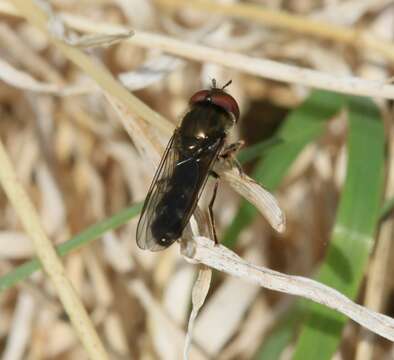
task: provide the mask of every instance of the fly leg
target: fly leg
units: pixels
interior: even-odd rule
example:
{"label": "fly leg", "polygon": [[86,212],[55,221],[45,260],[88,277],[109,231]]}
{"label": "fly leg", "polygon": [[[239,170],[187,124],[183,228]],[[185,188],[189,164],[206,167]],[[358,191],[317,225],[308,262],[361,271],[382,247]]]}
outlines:
{"label": "fly leg", "polygon": [[226,146],[225,147],[222,152],[221,155],[222,156],[231,156],[237,153],[245,144],[246,143],[242,140],[239,140],[239,141],[232,143]]}
{"label": "fly leg", "polygon": [[215,244],[216,245],[220,244],[219,243],[217,237],[216,231],[215,222],[213,211],[213,206],[216,198],[219,181],[219,175],[215,172],[210,170],[210,174],[215,178],[215,183],[213,193],[208,208],[208,213],[209,221],[212,227],[212,231]]}
{"label": "fly leg", "polygon": [[236,160],[235,154],[243,147],[245,143],[242,139],[236,142],[228,145],[223,149],[223,150],[219,156],[222,159],[229,162],[233,166],[237,167],[240,177],[241,176],[243,175],[243,171],[241,165],[237,159]]}

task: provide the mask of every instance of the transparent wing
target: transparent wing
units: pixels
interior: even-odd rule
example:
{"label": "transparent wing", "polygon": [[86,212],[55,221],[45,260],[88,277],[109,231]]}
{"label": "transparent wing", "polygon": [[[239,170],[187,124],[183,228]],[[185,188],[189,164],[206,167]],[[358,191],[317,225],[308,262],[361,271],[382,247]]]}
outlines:
{"label": "transparent wing", "polygon": [[[201,149],[201,153],[198,157],[198,160],[194,163],[195,167],[194,171],[196,179],[195,182],[195,195],[190,205],[189,210],[185,214],[182,226],[185,227],[189,221],[191,216],[194,212],[205,186],[213,164],[217,158],[222,148],[223,148],[224,140],[223,138],[218,138],[216,142],[206,147]],[[193,173],[191,168],[189,165],[189,172]]]}
{"label": "transparent wing", "polygon": [[211,167],[222,147],[224,142],[224,138],[219,138],[214,142],[196,147],[194,155],[186,159],[180,159],[180,155],[178,149],[173,145],[177,143],[178,132],[175,132],[168,144],[147,196],[137,228],[137,245],[142,249],[148,249],[152,251],[158,251],[167,248],[176,238],[169,238],[167,243],[160,244],[159,240],[152,234],[152,224],[155,224],[156,232],[158,224],[156,223],[158,206],[163,210],[163,203],[170,201],[171,211],[170,217],[159,221],[163,221],[164,230],[172,229],[181,234],[193,213],[206,182]]}
{"label": "transparent wing", "polygon": [[154,177],[146,198],[138,224],[136,236],[137,244],[141,249],[148,249],[152,251],[158,251],[163,249],[166,247],[159,244],[152,235],[151,228],[152,221],[154,220],[156,208],[166,191],[179,158],[178,152],[174,147],[174,141],[179,132],[175,131],[168,144]]}

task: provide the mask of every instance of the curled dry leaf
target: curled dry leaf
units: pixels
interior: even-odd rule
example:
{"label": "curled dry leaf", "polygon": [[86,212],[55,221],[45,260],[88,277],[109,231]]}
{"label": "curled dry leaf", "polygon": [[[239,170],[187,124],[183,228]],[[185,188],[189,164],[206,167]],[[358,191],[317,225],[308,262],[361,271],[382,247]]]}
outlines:
{"label": "curled dry leaf", "polygon": [[278,204],[274,196],[266,190],[259,184],[251,178],[245,174],[240,172],[237,168],[230,165],[228,161],[218,161],[214,169],[219,173],[221,177],[231,185],[233,189],[250,202],[263,214],[273,228],[280,233],[285,232],[285,216]]}
{"label": "curled dry leaf", "polygon": [[67,44],[81,48],[107,47],[111,46],[130,37],[134,35],[134,31],[130,30],[128,31],[112,34],[101,34],[85,35],[78,38],[65,39]]}
{"label": "curled dry leaf", "polygon": [[48,32],[55,38],[62,41],[68,45],[80,48],[107,47],[126,39],[134,35],[134,31],[128,29],[118,32],[103,34],[91,34],[79,36],[74,32],[70,31],[59,16],[53,12],[51,4],[40,0],[36,2],[46,14],[48,17],[48,25],[47,23]]}
{"label": "curled dry leaf", "polygon": [[206,266],[202,266],[199,271],[198,276],[194,285],[192,292],[192,310],[190,315],[185,343],[184,348],[184,359],[188,359],[189,350],[192,340],[192,335],[193,331],[194,323],[199,311],[204,303],[210,287],[212,275],[212,269]]}
{"label": "curled dry leaf", "polygon": [[348,298],[336,290],[314,280],[303,277],[284,274],[264,267],[255,265],[246,261],[227,248],[221,245],[216,245],[209,239],[202,237],[195,237],[194,250],[190,258],[189,253],[183,252],[185,259],[190,262],[203,264],[244,280],[269,289],[293,295],[300,296],[338,311],[350,318],[362,326],[379,335],[394,342],[394,319],[382,314],[377,313],[353,302]]}

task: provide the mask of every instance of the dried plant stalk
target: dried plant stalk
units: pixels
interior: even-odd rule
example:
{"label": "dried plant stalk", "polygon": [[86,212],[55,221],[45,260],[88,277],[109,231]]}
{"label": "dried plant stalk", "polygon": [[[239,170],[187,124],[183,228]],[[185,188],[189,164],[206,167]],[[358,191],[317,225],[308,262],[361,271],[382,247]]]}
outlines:
{"label": "dried plant stalk", "polygon": [[[215,13],[222,15],[229,16],[255,22],[265,26],[269,26],[286,30],[292,32],[329,40],[350,45],[357,48],[363,48],[369,51],[378,51],[389,60],[394,60],[394,48],[391,42],[384,40],[360,30],[326,23],[301,16],[292,14],[282,11],[267,9],[260,5],[241,3],[236,3],[226,4],[203,0],[195,0],[195,1],[187,3],[187,7],[205,11],[209,13]],[[159,0],[158,3],[167,8],[185,8],[185,2],[181,0]]]}
{"label": "dried plant stalk", "polygon": [[[184,58],[202,62],[210,62],[221,65],[257,76],[279,81],[298,84],[316,88],[351,94],[382,98],[394,98],[394,86],[390,85],[385,82],[368,80],[356,77],[342,76],[333,75],[319,71],[303,68],[274,61],[244,55],[234,52],[217,49],[172,38],[162,35],[139,31],[127,41],[140,47],[159,49],[171,54],[179,56]],[[69,14],[63,14],[62,17],[67,25],[79,31],[109,33],[119,32],[126,29],[122,26],[96,22],[83,17],[76,16]]]}
{"label": "dried plant stalk", "polygon": [[0,181],[6,193],[21,221],[26,231],[34,242],[34,246],[38,257],[41,262],[44,269],[51,279],[55,287],[66,312],[70,318],[78,336],[92,359],[107,359],[108,357],[102,344],[86,311],[83,306],[70,282],[66,276],[64,268],[51,242],[45,233],[41,225],[37,212],[17,178],[11,162],[1,141],[0,142]]}
{"label": "dried plant stalk", "polygon": [[269,289],[303,297],[336,310],[340,312],[371,331],[389,340],[394,341],[394,319],[382,314],[377,313],[353,302],[338,291],[316,281],[304,277],[287,275],[270,269],[252,264],[244,260],[233,252],[222,245],[217,246],[209,239],[201,237],[194,237],[195,245],[193,251],[182,252],[186,260],[193,263],[200,263],[224,272],[228,274]]}
{"label": "dried plant stalk", "polygon": [[[63,53],[70,60],[81,68],[98,83],[101,87],[128,106],[134,112],[139,116],[159,129],[166,133],[170,133],[172,126],[167,120],[133,95],[117,81],[105,67],[94,61],[87,55],[77,48],[66,44],[67,43],[59,39],[59,35],[49,31],[54,27],[53,23],[57,21],[60,22],[59,18],[50,18],[50,14],[47,14],[31,0],[12,0],[13,3],[23,16],[34,25],[44,32],[48,34],[51,40]],[[130,29],[125,29],[120,32],[126,32]]]}
{"label": "dried plant stalk", "polygon": [[192,290],[192,310],[190,315],[184,348],[184,359],[187,360],[189,355],[190,347],[192,340],[192,338],[194,323],[199,311],[203,305],[209,290],[211,282],[212,274],[212,269],[206,266],[202,266],[199,271],[198,276]]}
{"label": "dried plant stalk", "polygon": [[129,30],[128,32],[116,34],[108,34],[88,35],[75,39],[69,39],[66,44],[84,49],[85,48],[104,47],[108,47],[116,44],[128,38],[134,34],[133,30]]}
{"label": "dried plant stalk", "polygon": [[[142,31],[138,31],[129,42],[135,45],[147,48],[159,49],[174,55],[201,62],[211,62],[254,75],[274,80],[297,84],[315,88],[349,94],[382,98],[394,99],[394,86],[384,81],[376,81],[363,79],[358,77],[338,76],[319,71],[288,65],[274,61],[252,57],[233,52],[216,49],[201,45],[193,44],[188,41],[179,40],[165,36]],[[120,89],[118,84],[114,85],[114,79],[104,68],[82,56],[81,52],[55,40],[56,45],[62,48],[67,57],[82,68],[104,88],[105,88],[135,111],[139,115],[169,134],[169,128],[166,121],[156,113],[152,113],[140,104],[136,105],[136,99],[130,100],[131,95],[126,95],[124,88]],[[94,21],[87,18],[66,13],[61,15],[66,25],[78,31],[107,34],[118,33],[129,30],[123,26]],[[392,53],[388,50],[380,42],[376,43],[372,40],[367,40],[383,52]],[[371,37],[367,33],[363,38],[368,39]],[[46,27],[41,23],[41,29]]]}

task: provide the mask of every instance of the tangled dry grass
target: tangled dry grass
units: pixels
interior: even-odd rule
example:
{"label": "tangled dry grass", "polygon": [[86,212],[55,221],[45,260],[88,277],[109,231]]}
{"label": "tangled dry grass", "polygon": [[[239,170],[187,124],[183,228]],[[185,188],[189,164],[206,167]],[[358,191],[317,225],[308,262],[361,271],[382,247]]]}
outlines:
{"label": "tangled dry grass", "polygon": [[[0,194],[0,275],[4,275],[38,254],[44,269],[0,294],[0,348],[4,359],[131,359],[181,359],[185,345],[193,284],[198,279],[193,296],[193,307],[201,313],[193,321],[191,359],[260,359],[259,349],[294,303],[291,297],[261,290],[257,286],[220,273],[211,280],[210,269],[187,263],[176,245],[161,253],[142,252],[135,244],[136,217],[121,227],[106,232],[96,241],[60,261],[51,246],[62,243],[89,226],[143,200],[165,143],[184,113],[190,96],[215,78],[221,84],[233,79],[230,92],[240,103],[242,119],[230,140],[245,139],[246,146],[270,138],[290,110],[297,108],[313,87],[347,94],[374,96],[383,116],[387,135],[392,133],[390,100],[394,98],[392,79],[394,9],[391,1],[286,1],[224,2],[194,1],[186,9],[180,1],[103,0],[55,1],[0,0],[0,140],[1,180],[7,194]],[[276,196],[286,217],[287,231],[280,235],[259,215],[239,236],[235,252],[252,264],[284,273],[312,277],[325,254],[346,169],[346,138],[348,131],[343,111],[330,120],[320,141],[308,145],[290,168]],[[347,324],[335,356],[339,359],[390,359],[394,354],[392,343],[374,335],[374,331],[392,340],[392,321],[348,304],[347,315],[373,331],[361,330],[355,323]],[[393,222],[389,219],[382,224],[374,254],[357,301],[372,310],[392,316],[391,240]],[[230,171],[221,184],[215,210],[219,239],[234,218],[241,200],[232,187],[238,178]],[[225,270],[238,277],[245,263],[223,249],[224,264],[201,254],[210,249],[200,237],[196,253],[185,255],[197,262]],[[392,146],[389,140],[385,198],[394,196],[390,168]],[[306,280],[303,295],[317,301],[320,289]],[[292,358],[295,341],[290,340],[283,346],[281,358]],[[330,303],[329,296],[319,301],[340,310],[341,299]],[[301,294],[297,282],[294,289],[291,294]],[[279,283],[267,287],[281,291]],[[227,260],[237,265],[226,269]],[[279,215],[272,215],[274,228]],[[249,174],[254,164],[244,167]],[[289,282],[304,278],[285,278]]]}

